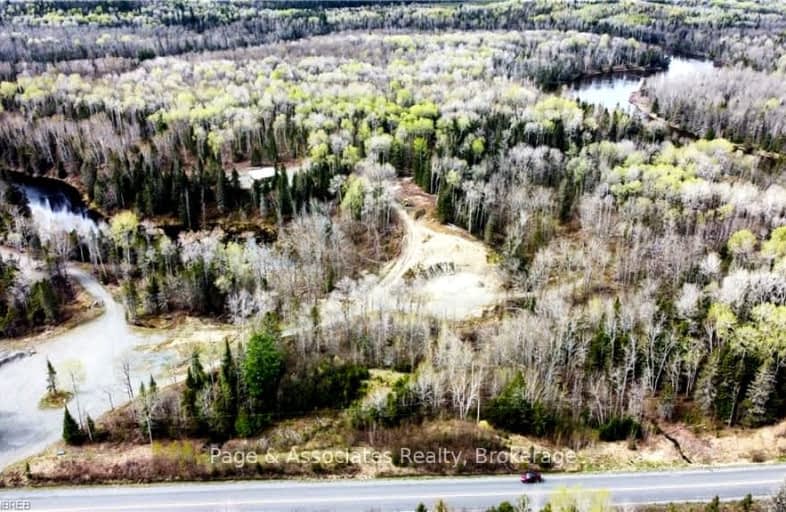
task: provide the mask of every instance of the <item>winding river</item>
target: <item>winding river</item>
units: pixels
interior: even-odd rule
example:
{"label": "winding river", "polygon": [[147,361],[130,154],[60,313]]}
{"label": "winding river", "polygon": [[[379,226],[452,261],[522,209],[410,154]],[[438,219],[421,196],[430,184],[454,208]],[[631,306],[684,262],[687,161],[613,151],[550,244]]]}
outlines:
{"label": "winding river", "polygon": [[565,93],[587,103],[602,105],[610,111],[617,108],[631,114],[636,111],[636,107],[629,102],[631,94],[639,89],[645,78],[663,77],[667,79],[693,74],[712,69],[714,65],[711,60],[690,58],[672,57],[668,69],[646,75],[631,73],[618,73],[587,78],[566,86]]}
{"label": "winding river", "polygon": [[[104,305],[105,311],[100,317],[74,328],[34,343],[35,353],[0,366],[0,468],[40,451],[61,438],[63,415],[62,409],[39,409],[39,400],[46,394],[46,362],[48,358],[58,371],[58,379],[61,389],[72,389],[70,373],[75,375],[78,392],[78,407],[76,398],[69,403],[69,408],[75,416],[78,408],[95,418],[112,408],[127,401],[121,369],[125,361],[129,362],[135,390],[141,378],[147,379],[148,374],[161,375],[165,367],[176,356],[167,353],[138,350],[161,343],[167,336],[167,332],[137,329],[126,324],[124,308],[89,272],[72,265],[66,270],[87,292]],[[98,229],[96,221],[77,208],[73,208],[63,196],[54,197],[42,189],[30,189],[26,186],[33,220],[37,225],[82,230]]]}

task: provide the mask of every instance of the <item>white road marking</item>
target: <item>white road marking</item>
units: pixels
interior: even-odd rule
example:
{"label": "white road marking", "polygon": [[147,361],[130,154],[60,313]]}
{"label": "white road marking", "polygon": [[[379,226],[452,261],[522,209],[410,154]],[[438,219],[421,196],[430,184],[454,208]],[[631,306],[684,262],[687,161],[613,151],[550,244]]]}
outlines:
{"label": "white road marking", "polygon": [[[76,508],[35,508],[47,512],[101,512],[158,509],[184,509],[196,507],[223,507],[229,505],[243,506],[260,505],[291,505],[322,504],[326,505],[356,502],[383,502],[389,500],[417,500],[467,498],[501,497],[517,496],[525,493],[529,496],[550,494],[553,489],[534,489],[527,487],[522,487],[517,491],[503,491],[467,493],[434,493],[414,495],[402,495],[398,494],[375,496],[342,496],[259,499],[231,501],[212,501],[181,503],[151,503],[132,505],[80,506]],[[773,479],[753,482],[707,482],[691,484],[657,485],[651,485],[643,487],[624,487],[605,489],[612,493],[658,491],[658,490],[717,489],[719,485],[726,487],[749,487],[753,485],[768,485],[781,483],[783,479]],[[596,490],[602,488],[587,486],[583,490]]]}

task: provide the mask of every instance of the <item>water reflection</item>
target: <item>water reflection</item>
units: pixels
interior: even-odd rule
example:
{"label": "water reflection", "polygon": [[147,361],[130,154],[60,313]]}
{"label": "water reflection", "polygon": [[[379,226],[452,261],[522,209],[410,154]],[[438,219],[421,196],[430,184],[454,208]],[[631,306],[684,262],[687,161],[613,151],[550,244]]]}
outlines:
{"label": "water reflection", "polygon": [[[566,94],[587,103],[598,104],[610,110],[617,108],[628,113],[635,112],[635,107],[629,101],[631,94],[640,89],[645,75],[633,73],[614,73],[616,74],[593,77],[578,81],[566,87]],[[668,79],[704,72],[713,69],[712,60],[672,57],[668,69],[646,75],[646,77],[661,77]]]}
{"label": "water reflection", "polygon": [[54,237],[67,235],[74,232],[83,240],[96,236],[99,230],[99,224],[91,218],[88,209],[82,205],[76,204],[62,191],[27,184],[21,186],[27,197],[32,220],[41,240],[45,242]]}
{"label": "water reflection", "polygon": [[[69,264],[66,268],[70,278],[78,283],[96,302],[103,305],[104,313],[90,322],[37,339],[34,352],[29,356],[0,366],[0,469],[17,460],[34,454],[61,438],[63,409],[41,409],[38,402],[46,393],[46,378],[47,360],[58,370],[59,386],[71,390],[76,382],[79,397],[69,403],[70,413],[84,420],[87,415],[97,418],[113,406],[124,403],[128,399],[122,369],[125,364],[130,368],[135,385],[153,375],[160,381],[180,362],[177,353],[171,350],[153,350],[172,333],[167,330],[139,329],[126,324],[125,308],[88,270]],[[90,212],[75,198],[54,187],[26,183],[19,186],[25,190],[33,222],[41,239],[57,243],[66,240],[73,231],[85,239],[95,237],[106,224],[91,218]],[[21,254],[21,258],[30,262],[28,254]]]}

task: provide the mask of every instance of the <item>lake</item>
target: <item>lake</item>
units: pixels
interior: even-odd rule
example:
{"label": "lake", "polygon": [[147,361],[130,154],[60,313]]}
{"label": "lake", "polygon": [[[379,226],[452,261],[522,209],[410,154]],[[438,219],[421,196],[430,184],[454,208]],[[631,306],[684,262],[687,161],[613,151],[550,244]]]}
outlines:
{"label": "lake", "polygon": [[617,73],[590,77],[578,81],[566,86],[564,92],[570,96],[585,102],[602,105],[609,110],[616,108],[629,113],[634,112],[636,107],[629,102],[630,95],[640,88],[643,80],[648,77],[663,76],[667,78],[674,78],[711,70],[714,66],[711,60],[703,59],[672,57],[667,70],[647,74],[635,73]]}

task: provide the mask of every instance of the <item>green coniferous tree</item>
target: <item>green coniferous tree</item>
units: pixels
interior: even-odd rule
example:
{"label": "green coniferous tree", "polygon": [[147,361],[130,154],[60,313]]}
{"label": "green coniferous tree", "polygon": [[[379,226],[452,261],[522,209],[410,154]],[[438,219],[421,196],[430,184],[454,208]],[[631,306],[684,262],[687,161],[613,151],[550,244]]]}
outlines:
{"label": "green coniferous tree", "polygon": [[239,206],[238,195],[240,188],[240,181],[239,174],[236,168],[233,168],[231,178],[228,196],[228,204],[230,208],[235,208]]}
{"label": "green coniferous tree", "polygon": [[254,334],[249,341],[243,363],[243,376],[244,386],[248,395],[247,408],[243,416],[243,421],[247,422],[246,428],[247,432],[254,432],[263,426],[266,421],[266,415],[273,410],[275,403],[275,397],[279,381],[284,369],[282,355],[279,350],[277,337],[271,328],[267,328],[261,332]]}
{"label": "green coniferous tree", "polygon": [[59,307],[57,295],[51,282],[42,280],[34,283],[31,294],[30,321],[34,323],[39,322],[53,323],[59,317]]}
{"label": "green coniferous tree", "polygon": [[56,377],[57,373],[49,359],[47,359],[47,390],[50,395],[55,395],[57,392],[56,381]]}
{"label": "green coniferous tree", "polygon": [[776,382],[775,372],[771,361],[765,361],[758,369],[755,377],[748,388],[746,398],[746,413],[744,419],[745,424],[752,427],[756,427],[765,424],[771,419],[768,413],[768,404],[772,395]]}
{"label": "green coniferous tree", "polygon": [[158,280],[153,273],[148,280],[145,292],[145,308],[149,314],[159,314],[159,302],[160,288]]}
{"label": "green coniferous tree", "polygon": [[289,218],[293,213],[293,204],[288,177],[286,172],[283,168],[279,169],[277,167],[277,191],[280,217],[283,219]]}
{"label": "green coniferous tree", "polygon": [[453,187],[443,183],[439,190],[436,201],[437,215],[440,222],[445,223],[453,222],[454,213],[453,194]]}
{"label": "green coniferous tree", "polygon": [[198,351],[192,351],[191,362],[187,370],[185,385],[181,399],[181,404],[184,413],[186,425],[186,431],[194,435],[201,435],[204,431],[204,416],[198,405],[198,396],[207,381],[207,377],[205,373],[200,360]]}
{"label": "green coniferous tree", "polygon": [[197,408],[197,391],[191,368],[188,368],[184,387],[181,400],[181,404],[185,418],[186,427],[186,431],[192,434],[196,434],[199,429],[199,412]]}
{"label": "green coniferous tree", "polygon": [[217,174],[215,192],[216,201],[219,213],[223,214],[226,210],[227,206],[227,191],[226,176],[224,170],[218,167],[216,174]]}
{"label": "green coniferous tree", "polygon": [[214,413],[215,421],[212,427],[215,434],[220,438],[225,438],[231,436],[234,432],[237,415],[238,396],[237,395],[237,372],[235,362],[230,349],[228,341],[225,341],[225,351],[222,360],[221,371],[219,375],[219,392],[216,400],[214,404]]}
{"label": "green coniferous tree", "polygon": [[64,410],[63,429],[62,436],[67,445],[80,445],[84,440],[84,435],[78,424],[70,413],[66,406]]}

